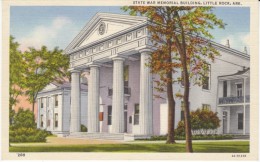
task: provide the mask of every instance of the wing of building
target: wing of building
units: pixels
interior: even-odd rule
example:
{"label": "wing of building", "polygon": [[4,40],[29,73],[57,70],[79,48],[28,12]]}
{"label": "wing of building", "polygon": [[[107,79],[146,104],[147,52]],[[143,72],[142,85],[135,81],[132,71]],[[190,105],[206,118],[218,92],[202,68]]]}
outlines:
{"label": "wing of building", "polygon": [[[61,94],[67,93],[68,98],[62,101],[60,105],[66,105],[67,107],[60,107],[59,111],[66,117],[58,116],[62,122],[66,123],[66,131],[70,131],[70,133],[80,132],[80,123],[87,123],[88,133],[101,134],[122,134],[125,138],[141,138],[148,137],[152,135],[162,135],[167,133],[167,120],[168,115],[166,94],[161,94],[162,98],[159,99],[152,96],[156,93],[153,80],[158,76],[151,74],[149,68],[145,65],[151,53],[152,46],[148,36],[147,25],[147,18],[143,17],[105,13],[97,13],[87,24],[67,47],[64,53],[70,56],[71,86],[71,92],[59,90]],[[249,102],[250,72],[249,68],[250,64],[250,57],[247,53],[241,52],[226,46],[212,42],[213,46],[220,52],[221,57],[217,58],[214,63],[210,64],[210,74],[207,80],[207,84],[203,86],[190,86],[190,107],[192,111],[198,108],[208,108],[218,113],[221,123],[218,133],[249,134],[249,114],[250,106]],[[87,95],[80,86],[80,74],[84,71],[88,71],[90,74],[88,78],[88,90]],[[182,117],[182,100],[176,100],[176,126]],[[183,92],[183,87],[179,84],[173,84],[174,91]],[[68,101],[71,93],[71,107],[69,106]],[[40,123],[45,120],[38,119]],[[60,131],[64,131],[61,125]],[[60,94],[59,98],[64,98]],[[39,127],[43,124],[38,124]]]}

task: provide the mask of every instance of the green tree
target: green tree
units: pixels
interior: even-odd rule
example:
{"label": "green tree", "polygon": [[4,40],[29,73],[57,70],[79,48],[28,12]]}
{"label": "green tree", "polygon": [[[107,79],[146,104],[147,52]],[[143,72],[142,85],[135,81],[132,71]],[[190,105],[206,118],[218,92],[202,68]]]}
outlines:
{"label": "green tree", "polygon": [[214,62],[216,56],[219,56],[219,52],[212,46],[210,39],[214,38],[213,37],[209,30],[213,29],[216,27],[220,28],[224,28],[225,25],[222,20],[217,18],[215,14],[212,11],[212,7],[174,7],[173,16],[173,27],[175,31],[172,36],[174,41],[174,47],[180,59],[183,75],[182,77],[184,85],[184,93],[183,97],[184,103],[184,118],[186,138],[186,152],[193,152],[192,145],[190,115],[189,100],[189,96],[190,78],[195,78],[195,84],[201,85],[205,83],[205,79],[208,73],[209,68],[208,63],[210,61]]}
{"label": "green tree", "polygon": [[9,80],[9,113],[10,123],[14,115],[14,113],[13,106],[17,104],[19,102],[17,98],[19,96],[23,94],[23,93],[22,89],[24,80],[23,73],[25,69],[24,70],[24,66],[22,54],[20,50],[18,50],[19,46],[18,42],[15,42],[14,37],[12,36],[10,36],[10,40],[9,50],[10,54],[9,75],[10,75]]}
{"label": "green tree", "polygon": [[24,58],[26,70],[24,74],[26,82],[24,83],[25,93],[29,98],[29,102],[32,103],[32,110],[34,113],[34,104],[36,100],[38,93],[46,86],[50,83],[54,81],[61,82],[65,81],[64,80],[68,75],[67,69],[69,68],[69,60],[68,56],[62,54],[62,50],[56,48],[53,50],[48,50],[46,46],[42,46],[41,49],[38,50],[34,48],[29,48],[29,50],[24,52]]}
{"label": "green tree", "polygon": [[[151,68],[151,72],[155,74],[159,75],[160,79],[155,81],[156,83],[156,90],[159,92],[165,92],[166,90],[168,102],[168,130],[166,143],[169,144],[175,143],[174,135],[175,117],[175,101],[173,89],[172,85],[175,81],[173,77],[173,73],[175,73],[176,69],[180,67],[180,63],[179,65],[172,56],[173,48],[173,40],[172,36],[175,31],[172,28],[172,19],[171,8],[167,7],[147,7],[134,6],[130,7],[123,7],[122,9],[125,11],[130,11],[130,15],[135,15],[139,14],[147,16],[152,23],[148,25],[148,29],[151,34],[151,40],[156,48],[152,53],[149,63],[146,65]],[[160,97],[159,95],[155,97]]]}
{"label": "green tree", "polygon": [[192,111],[191,114],[191,126],[193,131],[199,131],[201,135],[202,134],[208,135],[206,134],[210,133],[215,133],[213,132],[208,132],[211,130],[216,130],[220,125],[220,121],[217,115],[217,112],[214,112],[208,109],[197,109],[196,111]]}
{"label": "green tree", "polygon": [[[165,7],[147,7],[133,6],[129,7],[122,7],[126,11],[130,10],[130,14],[134,15],[139,14],[147,16],[152,23],[148,27],[151,33],[151,37],[154,41],[154,45],[158,48],[152,55],[152,60],[150,65],[152,68],[158,66],[158,70],[152,70],[152,71],[164,76],[165,82],[159,84],[167,86],[167,95],[169,103],[168,105],[169,113],[169,124],[174,117],[175,102],[173,96],[172,84],[175,80],[173,78],[172,73],[176,73],[176,68],[180,67],[182,75],[181,80],[183,81],[184,89],[184,94],[180,96],[184,99],[184,119],[186,139],[186,152],[193,152],[192,145],[191,123],[190,119],[189,96],[190,79],[194,77],[194,83],[200,85],[204,84],[209,69],[208,62],[210,61],[214,61],[215,57],[219,55],[218,51],[213,47],[210,41],[213,37],[209,30],[216,28],[214,27],[224,28],[224,24],[223,21],[217,18],[212,11],[212,7],[190,7],[192,6],[172,7],[169,6]],[[172,133],[172,135],[167,135],[172,139],[173,130],[167,131]],[[165,70],[159,70],[163,68]]]}

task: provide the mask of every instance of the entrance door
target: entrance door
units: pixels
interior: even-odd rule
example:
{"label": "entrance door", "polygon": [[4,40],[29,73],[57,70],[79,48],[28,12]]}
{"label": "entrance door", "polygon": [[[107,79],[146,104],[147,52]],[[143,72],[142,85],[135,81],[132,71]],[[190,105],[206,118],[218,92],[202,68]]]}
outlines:
{"label": "entrance door", "polygon": [[223,111],[223,134],[227,134],[227,112],[225,111]]}
{"label": "entrance door", "polygon": [[124,131],[126,134],[127,130],[127,105],[124,105]]}

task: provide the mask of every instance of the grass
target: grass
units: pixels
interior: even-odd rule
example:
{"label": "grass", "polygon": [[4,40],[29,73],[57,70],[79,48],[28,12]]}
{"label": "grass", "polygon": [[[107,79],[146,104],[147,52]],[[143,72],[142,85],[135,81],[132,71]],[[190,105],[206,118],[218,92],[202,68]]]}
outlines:
{"label": "grass", "polygon": [[[12,145],[9,149],[10,152],[185,152],[185,143],[170,144],[166,144],[162,143],[156,144],[146,143],[148,144],[141,143],[143,144],[108,144],[86,145],[76,145],[54,146],[22,146],[24,147],[19,146],[13,147]],[[193,143],[193,148],[194,152],[207,153],[245,153],[249,152],[249,141],[233,141],[225,142],[199,142]]]}

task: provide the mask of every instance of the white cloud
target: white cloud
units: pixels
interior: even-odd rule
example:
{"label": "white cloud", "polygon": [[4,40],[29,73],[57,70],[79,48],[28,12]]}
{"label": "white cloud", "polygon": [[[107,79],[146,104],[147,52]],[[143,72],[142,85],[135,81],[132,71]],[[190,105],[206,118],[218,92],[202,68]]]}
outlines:
{"label": "white cloud", "polygon": [[239,33],[234,35],[229,35],[223,38],[220,42],[221,44],[226,45],[227,39],[229,40],[230,47],[237,50],[242,52],[244,51],[244,47],[247,47],[247,50],[249,54],[250,44],[250,34],[248,33]]}
{"label": "white cloud", "polygon": [[51,48],[58,45],[54,45],[55,41],[54,40],[58,39],[59,34],[61,34],[62,28],[72,24],[72,22],[69,18],[65,17],[57,17],[53,19],[51,24],[49,24],[38,26],[32,29],[32,31],[25,37],[18,39],[18,41],[20,44],[20,48],[23,52],[24,51],[28,49],[28,47],[40,48],[42,45],[51,46]]}

